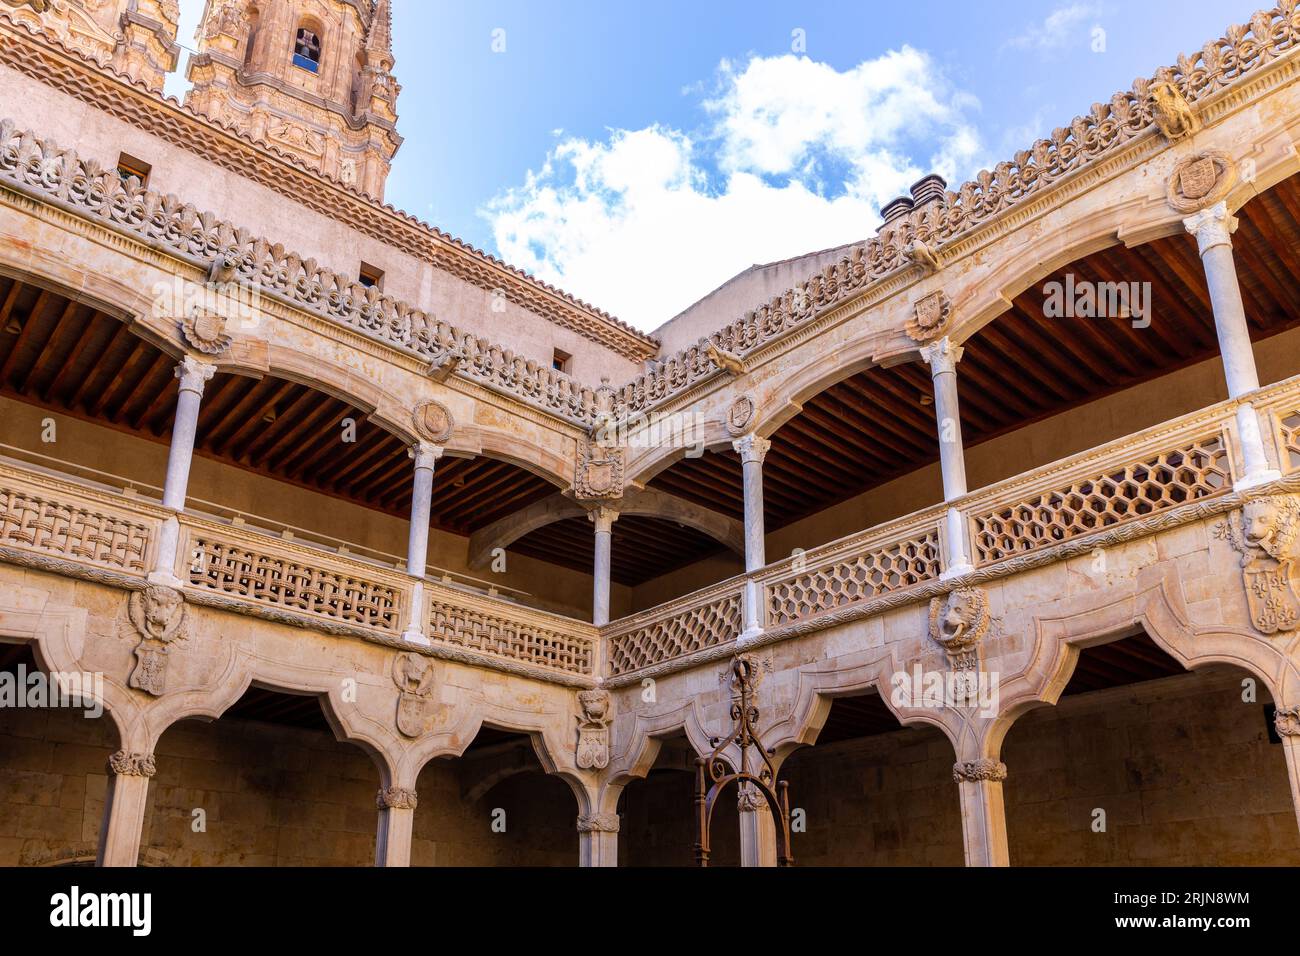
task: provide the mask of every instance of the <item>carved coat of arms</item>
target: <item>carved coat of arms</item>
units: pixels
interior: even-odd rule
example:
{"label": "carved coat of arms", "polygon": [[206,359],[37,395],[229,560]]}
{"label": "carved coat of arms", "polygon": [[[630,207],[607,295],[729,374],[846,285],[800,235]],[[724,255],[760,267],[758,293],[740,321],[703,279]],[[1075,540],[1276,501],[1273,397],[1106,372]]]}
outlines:
{"label": "carved coat of arms", "polygon": [[581,769],[603,769],[608,765],[610,753],[609,741],[610,699],[608,692],[600,689],[589,689],[579,692],[578,698],[582,713],[578,718],[578,736],[576,754],[576,766]]}
{"label": "carved coat of arms", "polygon": [[622,448],[605,446],[595,442],[584,441],[579,448],[575,478],[575,491],[577,499],[612,499],[621,497],[623,492],[624,462],[624,452]]}
{"label": "carved coat of arms", "polygon": [[1293,495],[1275,495],[1248,501],[1241,510],[1232,514],[1216,529],[1219,537],[1227,539],[1241,556],[1241,567],[1246,600],[1253,625],[1262,634],[1270,635],[1292,631],[1300,627],[1300,583],[1297,579],[1296,537],[1300,530],[1300,497]]}
{"label": "carved coat of arms", "polygon": [[425,732],[432,702],[434,669],[430,661],[420,654],[409,652],[397,655],[393,667],[393,679],[400,691],[396,714],[396,726],[404,736],[416,738]]}
{"label": "carved coat of arms", "polygon": [[181,592],[163,586],[151,586],[130,596],[127,607],[127,616],[140,641],[134,651],[137,661],[128,680],[129,686],[155,696],[161,696],[165,690],[167,660],[170,644],[184,637],[186,610]]}
{"label": "carved coat of arms", "polygon": [[951,303],[946,293],[939,289],[915,302],[913,317],[906,323],[906,332],[915,341],[924,342],[934,338],[946,329],[951,315]]}

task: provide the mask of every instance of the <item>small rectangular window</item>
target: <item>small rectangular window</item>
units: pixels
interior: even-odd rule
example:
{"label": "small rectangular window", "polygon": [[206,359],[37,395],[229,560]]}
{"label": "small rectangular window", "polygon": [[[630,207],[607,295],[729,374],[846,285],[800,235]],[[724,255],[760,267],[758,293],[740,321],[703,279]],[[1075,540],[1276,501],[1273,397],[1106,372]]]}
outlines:
{"label": "small rectangular window", "polygon": [[124,183],[133,176],[140,180],[141,184],[147,186],[152,166],[124,152],[119,155],[117,166],[118,175]]}
{"label": "small rectangular window", "polygon": [[378,288],[382,290],[383,286],[384,272],[382,270],[363,262],[360,268],[359,282],[367,288],[374,287]]}
{"label": "small rectangular window", "polygon": [[556,348],[553,353],[553,361],[552,366],[555,370],[567,373],[569,372],[572,358],[570,354]]}

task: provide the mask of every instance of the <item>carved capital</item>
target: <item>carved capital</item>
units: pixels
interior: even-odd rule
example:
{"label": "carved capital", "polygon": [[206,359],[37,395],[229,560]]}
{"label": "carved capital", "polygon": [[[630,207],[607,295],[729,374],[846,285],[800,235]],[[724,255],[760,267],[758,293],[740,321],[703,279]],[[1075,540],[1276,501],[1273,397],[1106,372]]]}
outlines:
{"label": "carved capital", "polygon": [[619,832],[619,816],[615,813],[581,814],[577,819],[577,829],[580,833],[593,832],[604,832],[615,833]]}
{"label": "carved capital", "polygon": [[179,387],[181,391],[189,391],[201,396],[207,382],[211,380],[216,371],[216,366],[202,362],[190,356],[184,356],[175,369],[175,376],[180,382]]}
{"label": "carved capital", "polygon": [[619,516],[618,510],[609,506],[602,505],[590,509],[587,514],[589,520],[593,522],[596,533],[612,533],[612,526]]}
{"label": "carved capital", "polygon": [[1274,722],[1277,734],[1281,737],[1295,737],[1300,736],[1300,706],[1284,710],[1279,708],[1276,712]]}
{"label": "carved capital", "polygon": [[949,337],[945,336],[918,349],[923,359],[930,365],[933,377],[945,373],[955,373],[957,365],[964,355],[964,348],[952,342]]}
{"label": "carved capital", "polygon": [[418,803],[417,791],[410,789],[392,787],[394,788],[380,788],[377,793],[376,804],[378,809],[391,809],[416,810]]}
{"label": "carved capital", "polygon": [[953,778],[955,782],[1004,781],[1007,777],[1008,773],[1006,765],[1002,762],[988,758],[981,758],[974,761],[960,762],[954,763]]}
{"label": "carved capital", "polygon": [[741,787],[737,794],[737,806],[739,812],[756,812],[767,808],[767,800],[757,788],[751,785]]}
{"label": "carved capital", "polygon": [[445,449],[441,446],[421,441],[408,449],[408,456],[414,461],[416,469],[433,470],[437,461],[442,457]]}
{"label": "carved capital", "polygon": [[119,776],[128,776],[151,777],[156,774],[155,756],[151,753],[136,753],[124,751],[117,751],[109,757],[109,767],[113,773]]}
{"label": "carved capital", "polygon": [[1231,235],[1238,226],[1238,219],[1227,211],[1226,202],[1221,201],[1209,207],[1201,210],[1183,220],[1186,230],[1197,238],[1199,253],[1203,256],[1209,249],[1219,245],[1231,245]]}
{"label": "carved capital", "polygon": [[733,448],[740,457],[743,464],[757,463],[761,465],[771,447],[771,440],[751,434],[733,441]]}

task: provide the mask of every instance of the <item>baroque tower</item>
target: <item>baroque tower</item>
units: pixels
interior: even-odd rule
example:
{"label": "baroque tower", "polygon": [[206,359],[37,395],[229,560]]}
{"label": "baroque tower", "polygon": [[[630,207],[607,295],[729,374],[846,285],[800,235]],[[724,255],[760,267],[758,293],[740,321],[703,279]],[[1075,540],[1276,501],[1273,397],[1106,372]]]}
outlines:
{"label": "baroque tower", "polygon": [[176,38],[180,12],[178,0],[0,0],[0,4],[14,21],[28,25],[81,53],[158,92],[162,90],[165,75],[175,69],[180,51]]}
{"label": "baroque tower", "polygon": [[186,101],[191,108],[291,155],[309,167],[381,200],[392,159],[403,141],[396,129],[396,103],[400,88],[393,75],[390,0],[208,0],[197,35],[199,53],[191,57],[187,74],[193,85]]}

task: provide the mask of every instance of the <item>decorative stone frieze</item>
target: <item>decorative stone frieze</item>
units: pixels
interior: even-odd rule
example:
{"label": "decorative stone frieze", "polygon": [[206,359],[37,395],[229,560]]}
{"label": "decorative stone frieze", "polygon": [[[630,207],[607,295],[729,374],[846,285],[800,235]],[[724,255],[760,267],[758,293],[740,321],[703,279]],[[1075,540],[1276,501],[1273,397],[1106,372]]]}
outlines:
{"label": "decorative stone frieze", "polygon": [[945,597],[932,597],[929,609],[929,636],[945,650],[955,670],[973,670],[979,667],[979,644],[988,632],[992,621],[987,593],[980,587],[956,588]]}
{"label": "decorative stone frieze", "polygon": [[603,769],[609,764],[610,746],[610,734],[609,725],[611,721],[610,709],[611,701],[608,692],[598,688],[581,690],[577,695],[582,714],[576,718],[578,723],[578,734],[576,754],[576,765],[581,769]]}
{"label": "decorative stone frieze", "polygon": [[140,753],[121,750],[112,754],[109,759],[109,767],[113,773],[119,776],[131,776],[151,778],[156,774],[155,756],[151,753]]}
{"label": "decorative stone frieze", "polygon": [[128,618],[140,641],[134,651],[137,661],[128,680],[129,686],[155,696],[161,696],[165,691],[167,663],[171,645],[184,638],[187,613],[182,593],[171,588],[152,585],[129,596],[127,607]]}
{"label": "decorative stone frieze", "polygon": [[1183,213],[1191,213],[1215,204],[1225,197],[1237,181],[1237,165],[1227,153],[1219,150],[1206,150],[1180,162],[1170,175],[1166,189],[1168,201],[1173,208]]}
{"label": "decorative stone frieze", "polygon": [[746,432],[756,412],[756,406],[754,401],[749,395],[740,395],[732,402],[728,409],[726,417],[726,426],[729,433],[738,437]]}
{"label": "decorative stone frieze", "polygon": [[416,791],[411,789],[392,787],[392,788],[379,788],[376,798],[376,807],[381,810],[388,809],[415,810],[418,805],[418,796]]}
{"label": "decorative stone frieze", "polygon": [[1251,499],[1240,509],[1231,513],[1216,528],[1216,536],[1228,541],[1240,555],[1241,570],[1246,600],[1253,625],[1260,633],[1271,635],[1290,632],[1300,627],[1300,583],[1297,579],[1297,537],[1300,532],[1300,495],[1285,494]]}
{"label": "decorative stone frieze", "polygon": [[218,355],[228,350],[234,340],[227,330],[227,317],[196,307],[180,323],[183,338],[189,346],[205,355]]}
{"label": "decorative stone frieze", "polygon": [[587,439],[578,445],[575,475],[575,496],[580,500],[593,501],[621,498],[623,494],[625,449],[603,444]]}
{"label": "decorative stone frieze", "polygon": [[1180,87],[1171,81],[1163,80],[1150,85],[1149,93],[1151,104],[1152,120],[1160,131],[1169,141],[1174,142],[1191,135],[1200,128],[1200,124],[1190,103]]}
{"label": "decorative stone frieze", "polygon": [[425,732],[432,710],[432,698],[434,687],[434,668],[428,658],[413,652],[398,654],[393,663],[393,679],[399,690],[399,696],[396,713],[396,727],[405,737],[416,738]]}
{"label": "decorative stone frieze", "polygon": [[614,833],[620,832],[620,821],[617,813],[581,814],[577,819],[577,830],[581,833],[599,832]]}
{"label": "decorative stone frieze", "polygon": [[454,417],[447,407],[440,402],[429,400],[418,405],[413,412],[413,427],[421,440],[437,445],[443,445],[451,438],[455,427]]}
{"label": "decorative stone frieze", "polygon": [[927,342],[945,333],[951,321],[951,305],[948,295],[942,290],[938,290],[923,297],[915,303],[913,317],[906,323],[906,332],[914,341]]}
{"label": "decorative stone frieze", "polygon": [[958,762],[953,765],[953,778],[955,782],[1004,781],[1008,775],[1007,767],[1003,762],[987,758],[981,758],[974,761]]}

